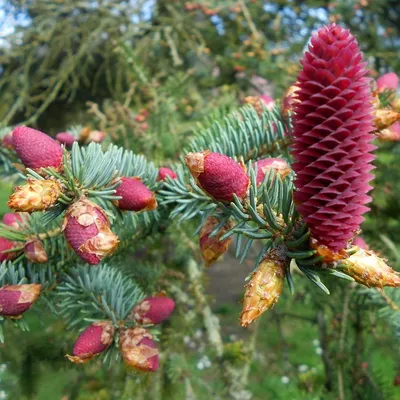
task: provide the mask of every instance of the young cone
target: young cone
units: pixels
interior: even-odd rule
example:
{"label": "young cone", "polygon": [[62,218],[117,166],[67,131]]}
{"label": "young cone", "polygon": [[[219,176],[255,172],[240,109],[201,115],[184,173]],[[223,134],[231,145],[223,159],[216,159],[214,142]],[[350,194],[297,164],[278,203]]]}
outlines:
{"label": "young cone", "polygon": [[369,250],[369,246],[368,245],[365,241],[361,236],[357,236],[353,241],[353,245],[365,250]]}
{"label": "young cone", "polygon": [[348,258],[340,262],[339,267],[344,273],[352,277],[357,282],[368,287],[376,287],[381,288],[385,286],[400,287],[400,278],[399,274],[389,267],[383,259],[382,259],[374,252],[359,248],[359,250],[357,251]]}
{"label": "young cone", "polygon": [[140,211],[149,211],[153,210],[157,208],[157,202],[154,193],[142,182],[140,178],[136,177],[121,177],[121,184],[117,187],[116,192],[116,196],[120,196],[123,198],[120,200],[116,200],[114,204],[122,210],[133,211],[139,212]]}
{"label": "young cone", "polygon": [[386,89],[393,90],[397,90],[397,89],[399,85],[399,78],[396,73],[392,72],[383,75],[378,78],[376,82],[378,90],[382,91]]}
{"label": "young cone", "polygon": [[21,224],[23,221],[22,216],[17,213],[8,213],[4,214],[2,222],[6,225],[14,228],[15,229],[19,229],[21,228]]}
{"label": "young cone", "polygon": [[72,147],[73,143],[78,140],[77,139],[74,135],[68,132],[61,132],[56,135],[56,140],[61,144],[62,144],[67,147]]}
{"label": "young cone", "polygon": [[14,142],[12,134],[11,133],[6,135],[2,138],[2,146],[3,146],[9,150],[14,150]]}
{"label": "young cone", "polygon": [[67,355],[69,360],[75,363],[86,363],[95,356],[105,351],[113,342],[115,333],[115,329],[111,321],[100,321],[91,324],[80,334],[73,347],[73,355]]}
{"label": "young cone", "polygon": [[15,246],[13,242],[3,237],[0,237],[0,262],[2,262],[8,260],[12,260],[18,255],[14,252],[7,252],[3,253],[3,251],[7,251],[13,249]]}
{"label": "young cone", "polygon": [[233,194],[236,194],[239,199],[243,199],[247,192],[249,185],[249,179],[246,173],[245,167],[232,159],[220,153],[214,153],[206,150],[198,153],[189,153],[185,158],[185,163],[192,175],[196,180],[198,185],[213,198],[218,201],[225,202],[229,202],[233,201]]}
{"label": "young cone", "polygon": [[81,259],[90,264],[95,265],[99,264],[104,257],[110,254],[117,248],[119,241],[117,236],[110,230],[110,223],[105,213],[99,206],[85,198],[82,198],[69,206],[65,215],[63,223],[63,229],[65,237],[68,243]]}
{"label": "young cone", "polygon": [[58,171],[62,169],[63,150],[57,141],[40,131],[22,126],[14,129],[13,134],[13,141],[15,149],[25,167],[33,169],[38,172],[45,167],[51,167]]}
{"label": "young cone", "polygon": [[293,155],[296,161],[292,166],[297,176],[295,182],[297,190],[294,195],[297,208],[304,220],[310,227],[312,238],[332,252],[340,252],[354,236],[364,218],[361,216],[370,209],[364,205],[372,200],[367,194],[372,188],[368,183],[373,177],[369,172],[374,167],[370,164],[374,157],[370,152],[376,147],[369,143],[373,140],[373,134],[371,96],[367,74],[360,49],[355,39],[348,31],[334,24],[322,28],[312,37],[310,45],[302,61],[303,68],[298,77],[296,97],[299,101],[295,105]]}
{"label": "young cone", "polygon": [[261,101],[264,103],[269,110],[272,110],[275,105],[275,101],[274,98],[268,95],[265,94],[260,96]]}
{"label": "young cone", "polygon": [[62,192],[62,187],[56,180],[48,180],[28,179],[28,181],[25,185],[16,187],[13,194],[9,196],[8,207],[20,212],[26,212],[31,213],[37,211],[43,211],[54,205]]}
{"label": "young cone", "polygon": [[220,241],[221,236],[223,236],[231,227],[231,223],[227,223],[223,226],[221,228],[215,236],[210,237],[211,232],[213,231],[220,222],[217,218],[213,217],[209,217],[204,224],[200,232],[199,239],[200,251],[206,267],[210,267],[214,263],[227,251],[232,240],[232,238],[230,237]]}
{"label": "young cone", "polygon": [[167,177],[170,177],[171,179],[175,179],[177,178],[177,174],[171,169],[166,167],[161,167],[159,170],[157,179],[158,181],[162,181],[166,180]]}
{"label": "young cone", "polygon": [[86,140],[86,143],[94,142],[95,143],[102,143],[104,140],[106,136],[106,133],[103,132],[98,130],[91,130]]}
{"label": "young cone", "polygon": [[44,263],[48,261],[48,257],[43,245],[43,244],[40,240],[36,239],[27,242],[24,247],[24,253],[26,258],[30,261],[34,263]]}
{"label": "young cone", "polygon": [[400,123],[396,122],[389,128],[381,130],[376,132],[376,136],[377,136],[379,140],[389,142],[395,142],[400,141]]}
{"label": "young cone", "polygon": [[156,297],[151,297],[147,298],[136,304],[132,311],[131,319],[136,320],[139,324],[144,325],[156,325],[169,318],[170,315],[174,309],[175,305],[174,301],[172,299],[165,296],[158,296]]}
{"label": "young cone", "polygon": [[288,175],[292,172],[290,167],[286,161],[280,158],[267,158],[256,161],[255,165],[257,165],[257,173],[256,182],[258,186],[263,182],[266,172],[270,170],[274,170],[276,175],[277,173],[282,180]]}
{"label": "young cone", "polygon": [[153,372],[159,369],[159,352],[153,339],[151,334],[146,330],[142,328],[130,328],[121,330],[119,342],[121,355],[127,367],[146,372]]}
{"label": "young cone", "polygon": [[273,307],[278,300],[283,288],[285,273],[285,265],[286,261],[285,256],[281,254],[279,249],[273,249],[259,265],[256,272],[252,276],[250,282],[246,285],[246,289],[243,301],[243,308],[239,318],[242,326],[246,327],[260,316],[265,311]]}
{"label": "young cone", "polygon": [[41,284],[24,284],[20,285],[8,285],[0,288],[0,315],[5,316],[17,318],[23,313],[29,309],[38,298],[40,294],[41,288]]}

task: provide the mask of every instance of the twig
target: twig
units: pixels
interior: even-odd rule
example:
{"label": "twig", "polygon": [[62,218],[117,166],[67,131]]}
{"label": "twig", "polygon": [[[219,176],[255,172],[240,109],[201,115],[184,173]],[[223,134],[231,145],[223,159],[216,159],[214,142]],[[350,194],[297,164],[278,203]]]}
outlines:
{"label": "twig", "polygon": [[339,400],[345,400],[345,396],[343,376],[343,366],[342,362],[345,342],[345,338],[348,318],[349,312],[349,302],[351,293],[353,289],[350,285],[346,290],[343,306],[342,319],[340,335],[339,340],[339,348],[338,350],[340,358],[340,362],[338,366],[338,380]]}
{"label": "twig", "polygon": [[322,349],[322,359],[324,366],[326,379],[325,377],[325,388],[330,392],[332,391],[333,373],[332,362],[328,354],[328,345],[324,312],[321,308],[317,313],[317,318],[319,329],[320,344]]}

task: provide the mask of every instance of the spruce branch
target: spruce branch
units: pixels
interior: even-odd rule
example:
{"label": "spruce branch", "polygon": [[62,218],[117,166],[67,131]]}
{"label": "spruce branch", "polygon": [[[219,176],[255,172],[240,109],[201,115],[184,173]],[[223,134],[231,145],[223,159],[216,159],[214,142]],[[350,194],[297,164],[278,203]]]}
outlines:
{"label": "spruce branch", "polygon": [[271,157],[283,155],[285,158],[289,159],[288,147],[291,142],[291,137],[287,134],[290,130],[287,124],[287,120],[283,119],[280,113],[276,108],[271,111],[265,107],[260,117],[252,106],[246,106],[237,111],[233,112],[226,117],[221,124],[218,120],[201,134],[193,139],[190,145],[184,150],[184,154],[201,151],[207,149],[232,157],[243,158],[245,162],[257,159],[267,155]]}

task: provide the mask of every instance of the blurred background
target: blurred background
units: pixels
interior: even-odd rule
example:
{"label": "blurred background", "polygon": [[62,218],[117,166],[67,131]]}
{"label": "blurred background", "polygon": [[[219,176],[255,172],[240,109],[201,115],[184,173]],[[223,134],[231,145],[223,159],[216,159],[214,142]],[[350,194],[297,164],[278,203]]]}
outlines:
{"label": "blurred background", "polygon": [[[86,126],[106,133],[105,144],[114,143],[142,154],[160,165],[177,160],[181,149],[199,130],[206,128],[243,104],[248,96],[269,96],[278,101],[295,81],[300,66],[299,59],[313,31],[324,24],[335,22],[348,28],[357,38],[374,79],[389,71],[400,73],[400,4],[398,0],[303,1],[293,0],[192,1],[170,0],[136,1],[93,0],[0,1],[0,128],[23,123],[53,135],[63,131],[77,132]],[[240,265],[230,254],[206,272],[205,288],[213,310],[219,318],[227,354],[244,367],[241,371],[248,399],[337,399],[337,379],[346,379],[346,399],[400,399],[400,343],[399,294],[389,290],[387,301],[366,294],[361,290],[337,285],[328,299],[306,283],[299,282],[294,296],[283,296],[278,305],[253,329],[241,329],[237,321],[245,276],[252,270],[252,264]],[[55,317],[32,310],[28,316],[30,333],[7,328],[5,344],[0,345],[0,399],[26,399],[101,400],[129,398],[136,380],[128,379],[123,367],[115,366],[109,371],[98,362],[82,367],[69,364],[64,357],[76,337]],[[395,269],[400,269],[400,141],[378,141],[372,209],[363,226],[363,237],[370,246],[384,255]],[[214,379],[216,365],[201,323],[181,327],[178,315],[166,329],[169,342],[181,336],[188,356],[184,364],[178,359],[162,372],[163,399],[209,399],[224,382]],[[12,182],[6,178],[0,182],[0,214],[4,214]],[[145,250],[155,254],[180,251],[170,245],[161,249],[155,246]],[[176,263],[180,254],[164,255],[163,263]],[[134,399],[154,399],[153,394],[137,391]],[[184,382],[187,375],[192,377],[192,393]],[[151,280],[151,274],[136,277],[140,281]]]}

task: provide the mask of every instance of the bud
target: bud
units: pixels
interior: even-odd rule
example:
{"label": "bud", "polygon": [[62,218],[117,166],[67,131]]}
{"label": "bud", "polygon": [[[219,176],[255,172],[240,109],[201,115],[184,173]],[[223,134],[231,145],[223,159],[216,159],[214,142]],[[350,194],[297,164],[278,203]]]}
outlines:
{"label": "bud", "polygon": [[240,315],[241,326],[246,327],[260,316],[265,311],[273,307],[278,300],[283,288],[285,273],[285,258],[278,253],[279,249],[273,249],[268,255],[259,265],[256,272],[254,272],[249,283],[246,285],[246,289],[243,301],[243,309]]}
{"label": "bud", "polygon": [[7,148],[9,150],[13,150],[14,148],[14,144],[13,137],[11,133],[10,133],[6,135],[2,138],[2,143],[3,147]]}
{"label": "bud", "polygon": [[30,213],[36,211],[43,211],[54,205],[57,201],[62,191],[61,185],[56,180],[46,180],[28,179],[28,181],[25,185],[16,187],[13,194],[9,196],[8,207],[20,212],[26,212]]}
{"label": "bud", "polygon": [[275,101],[274,100],[271,96],[267,95],[261,95],[259,98],[265,105],[268,110],[272,110],[273,109],[275,105]]}
{"label": "bud", "polygon": [[142,123],[143,122],[146,120],[146,116],[142,114],[137,114],[135,117],[135,121],[138,122]]}
{"label": "bud", "polygon": [[9,252],[3,253],[3,251],[10,250],[14,248],[15,247],[13,242],[3,237],[0,237],[0,262],[2,262],[8,260],[12,260],[16,257],[16,253],[14,252]]}
{"label": "bud", "polygon": [[20,285],[7,285],[0,288],[0,315],[18,318],[21,314],[28,310],[39,297],[42,286],[39,284],[24,284]]}
{"label": "bud", "polygon": [[222,227],[215,236],[211,237],[209,236],[216,227],[220,222],[217,218],[213,217],[208,217],[200,232],[200,247],[201,255],[205,263],[205,267],[210,267],[214,263],[227,251],[232,240],[231,237],[220,241],[221,236],[223,236],[231,227],[231,223],[229,222],[222,226]]}
{"label": "bud", "polygon": [[21,225],[21,224],[23,221],[21,215],[20,215],[16,213],[6,213],[3,217],[2,223],[6,225],[14,228],[15,229],[20,229]]}
{"label": "bud", "polygon": [[257,96],[248,96],[244,99],[244,103],[252,105],[255,110],[259,116],[261,116],[264,110],[265,102],[261,100],[261,98]]}
{"label": "bud", "polygon": [[392,102],[391,106],[393,110],[399,113],[400,113],[400,97],[398,97]]}
{"label": "bud", "polygon": [[346,259],[340,262],[339,267],[344,273],[352,277],[357,282],[368,287],[377,287],[381,288],[385,286],[400,287],[400,278],[398,273],[388,266],[384,260],[379,257],[375,252],[359,248],[356,252]]}
{"label": "bud", "polygon": [[400,121],[400,113],[394,111],[389,109],[378,109],[373,111],[374,118],[373,122],[377,131],[383,130],[388,128],[398,121]]}
{"label": "bud", "polygon": [[81,129],[79,137],[79,141],[84,142],[84,143],[88,142],[88,139],[91,131],[92,131],[91,127],[87,126]]}
{"label": "bud", "polygon": [[72,147],[73,143],[78,140],[77,139],[74,135],[68,132],[61,132],[56,135],[56,140],[60,143],[64,145],[66,147]]}
{"label": "bud", "polygon": [[295,84],[291,85],[284,95],[281,106],[281,112],[283,116],[287,116],[289,113],[293,113],[294,109],[294,105],[299,102],[298,98],[296,96],[296,91],[300,88]]}
{"label": "bud", "polygon": [[227,156],[219,153],[214,153],[206,150],[198,153],[189,153],[185,158],[185,163],[192,175],[196,180],[198,185],[206,192],[217,201],[228,202],[233,201],[233,194],[236,194],[239,199],[243,199],[247,192],[249,185],[249,179],[246,173],[245,167]]}
{"label": "bud", "polygon": [[159,352],[151,334],[146,330],[142,328],[129,328],[121,331],[119,341],[121,355],[127,367],[134,368],[141,371],[153,372],[159,369]]}
{"label": "bud", "polygon": [[275,170],[275,175],[278,174],[282,180],[288,175],[292,172],[290,167],[286,161],[280,158],[267,158],[259,160],[255,163],[257,166],[257,173],[256,182],[258,186],[263,182],[266,172],[270,170]]}
{"label": "bud", "polygon": [[100,321],[91,324],[80,334],[73,347],[73,355],[67,355],[69,360],[75,363],[86,363],[95,356],[103,352],[113,343],[115,331],[114,327],[111,321]]}
{"label": "bud", "polygon": [[384,141],[391,142],[395,142],[400,141],[400,123],[396,122],[389,128],[381,130],[376,132],[376,136],[377,136],[379,140]]}
{"label": "bud", "polygon": [[150,325],[148,324],[156,325],[169,318],[170,315],[174,309],[175,305],[174,301],[172,299],[165,296],[158,296],[156,297],[151,297],[147,298],[136,304],[132,311],[132,319],[136,320],[139,324],[144,325]]}
{"label": "bud", "polygon": [[24,253],[27,259],[32,262],[35,263],[44,263],[48,261],[48,257],[43,245],[43,244],[40,240],[36,239],[29,241],[25,244],[24,249]]}
{"label": "bud", "polygon": [[393,90],[397,90],[397,89],[399,85],[399,78],[396,73],[392,72],[385,74],[378,78],[376,82],[378,90],[382,91],[386,89]]}
{"label": "bud", "polygon": [[166,167],[162,167],[159,169],[157,181],[162,181],[166,180],[167,177],[170,177],[171,179],[175,179],[177,178],[177,174],[171,169]]}
{"label": "bud", "polygon": [[51,167],[58,171],[62,169],[63,150],[57,141],[40,131],[22,126],[14,129],[13,134],[13,140],[15,149],[19,157],[26,168],[30,168],[40,173],[40,168]]}
{"label": "bud", "polygon": [[136,177],[121,177],[121,184],[117,187],[116,192],[116,196],[120,196],[123,198],[121,200],[117,200],[113,203],[122,210],[135,211],[149,211],[153,210],[157,208],[157,202],[154,193],[148,189],[146,185],[142,182],[140,178]]}
{"label": "bud", "polygon": [[110,222],[104,211],[96,204],[85,198],[82,198],[77,201],[68,207],[64,219],[62,228],[66,239],[68,243],[81,259],[90,264],[95,265],[99,264],[104,257],[111,254],[117,247],[119,242],[118,237],[110,229]]}
{"label": "bud", "polygon": [[86,140],[87,143],[93,142],[95,143],[99,143],[103,142],[106,136],[106,133],[98,130],[91,130]]}
{"label": "bud", "polygon": [[361,236],[356,236],[353,241],[353,245],[365,250],[369,250],[369,246],[368,245],[365,241]]}

